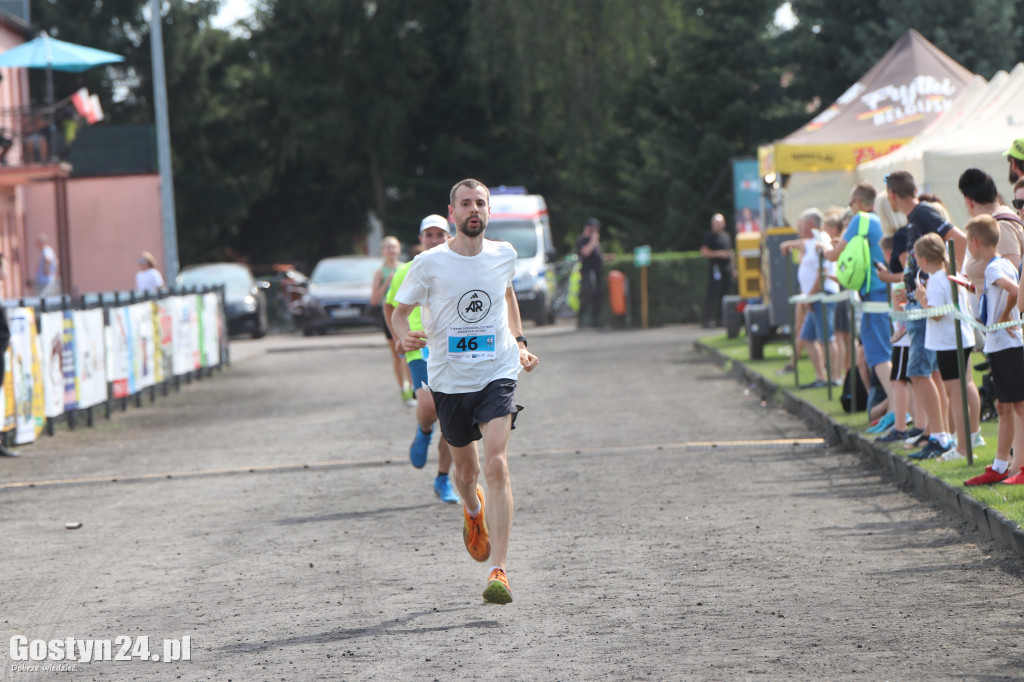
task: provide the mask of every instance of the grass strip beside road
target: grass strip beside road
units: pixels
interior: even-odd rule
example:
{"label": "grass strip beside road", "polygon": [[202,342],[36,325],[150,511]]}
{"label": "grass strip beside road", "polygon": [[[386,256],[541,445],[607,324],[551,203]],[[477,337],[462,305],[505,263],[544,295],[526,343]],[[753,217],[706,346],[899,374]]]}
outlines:
{"label": "grass strip beside road", "polygon": [[[863,433],[868,427],[866,412],[850,414],[844,412],[840,403],[841,387],[833,387],[833,401],[827,399],[827,388],[811,389],[800,389],[795,386],[793,374],[777,375],[778,371],[788,362],[792,354],[792,347],[787,339],[773,339],[764,345],[764,360],[751,360],[745,336],[729,339],[723,334],[700,339],[702,343],[729,358],[739,361],[768,380],[816,407],[837,423],[844,425],[872,440],[878,436]],[[998,511],[1024,528],[1024,486],[998,484],[966,487],[964,481],[983,472],[984,468],[994,460],[997,437],[997,420],[981,422],[981,432],[987,444],[974,450],[974,465],[968,466],[966,461],[942,462],[934,460],[916,462],[924,469],[951,486],[967,491],[973,498]],[[810,383],[815,377],[810,361],[805,358],[798,363],[798,371],[801,383]],[[903,457],[913,451],[904,449],[902,443],[879,445]],[[975,384],[981,385],[982,373],[974,370]],[[973,365],[981,361],[979,353],[973,353],[971,360]]]}

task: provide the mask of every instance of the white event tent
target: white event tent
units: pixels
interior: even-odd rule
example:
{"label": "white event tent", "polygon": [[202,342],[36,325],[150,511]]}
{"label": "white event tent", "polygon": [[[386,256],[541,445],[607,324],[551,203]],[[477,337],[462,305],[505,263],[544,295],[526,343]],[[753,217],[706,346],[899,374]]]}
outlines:
{"label": "white event tent", "polygon": [[962,226],[969,220],[966,208],[958,187],[959,176],[969,167],[981,168],[993,176],[1000,191],[1007,203],[1012,197],[1012,188],[1008,181],[1008,162],[1003,154],[1015,139],[1024,137],[1024,64],[1018,64],[1010,73],[1000,72],[986,84],[981,85],[975,80],[953,108],[904,146],[890,154],[857,166],[857,176],[881,189],[885,174],[898,170],[911,171],[920,191],[936,194],[943,202],[956,225]]}

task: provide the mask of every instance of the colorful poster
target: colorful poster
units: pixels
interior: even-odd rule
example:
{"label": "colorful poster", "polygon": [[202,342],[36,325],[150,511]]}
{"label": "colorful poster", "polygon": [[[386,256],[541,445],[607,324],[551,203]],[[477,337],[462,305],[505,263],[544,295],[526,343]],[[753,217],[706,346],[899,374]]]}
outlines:
{"label": "colorful poster", "polygon": [[64,395],[63,399],[65,411],[72,411],[78,409],[79,399],[79,390],[78,375],[76,369],[76,364],[74,314],[72,311],[64,311],[62,315],[62,355],[61,362],[63,377]]}
{"label": "colorful poster", "polygon": [[78,409],[84,409],[107,401],[107,379],[105,347],[104,343],[105,331],[103,309],[96,309],[73,312],[74,344],[73,348],[77,373]]}
{"label": "colorful poster", "polygon": [[137,392],[154,385],[155,381],[154,303],[150,302],[142,302],[130,306],[126,309],[130,320],[131,376],[134,380],[131,387],[133,393]]}
{"label": "colorful poster", "polygon": [[4,352],[4,357],[6,374],[2,389],[4,397],[3,428],[4,433],[16,429],[16,407],[13,374],[12,372],[14,355],[11,350],[10,345]]}
{"label": "colorful poster", "polygon": [[209,367],[218,365],[220,361],[219,316],[219,296],[215,293],[207,293],[202,296],[202,309],[203,321],[202,325],[203,335],[203,367]]}
{"label": "colorful poster", "polygon": [[18,307],[7,310],[11,333],[10,346],[12,354],[12,363],[9,367],[11,381],[14,391],[15,415],[15,444],[34,442],[36,436],[33,403],[34,380],[32,375],[33,357],[33,334],[35,325],[33,311],[29,308]]}
{"label": "colorful poster", "polygon": [[130,337],[130,318],[126,307],[108,309],[109,323],[106,328],[106,352],[107,380],[111,385],[111,394],[114,399],[127,397],[132,394],[132,365]]}
{"label": "colorful poster", "polygon": [[44,415],[50,419],[59,416],[64,412],[65,404],[64,344],[63,340],[65,315],[63,311],[40,313],[40,332],[43,394],[44,398]]}
{"label": "colorful poster", "polygon": [[[33,350],[31,368],[33,384],[33,397],[32,406],[34,433],[34,439],[39,437],[45,429],[47,418],[45,413],[46,403],[44,392],[44,372],[42,362],[43,349],[41,340],[34,320],[30,330],[31,346]],[[35,313],[33,309],[33,318]]]}
{"label": "colorful poster", "polygon": [[167,298],[155,302],[154,331],[155,337],[154,352],[155,382],[161,383],[169,379],[173,374],[173,330],[171,306]]}
{"label": "colorful poster", "polygon": [[172,300],[174,356],[173,369],[175,375],[182,375],[193,371],[198,368],[199,348],[199,328],[196,302],[198,298],[196,295],[175,296]]}
{"label": "colorful poster", "polygon": [[761,232],[760,202],[763,182],[758,169],[758,161],[754,159],[733,159],[734,204],[736,233],[753,232]]}

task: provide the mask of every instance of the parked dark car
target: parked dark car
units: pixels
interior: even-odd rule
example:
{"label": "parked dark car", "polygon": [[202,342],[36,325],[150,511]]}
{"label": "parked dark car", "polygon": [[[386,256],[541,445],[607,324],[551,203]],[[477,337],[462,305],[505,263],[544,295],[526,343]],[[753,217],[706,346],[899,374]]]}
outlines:
{"label": "parked dark car", "polygon": [[338,256],[323,259],[315,267],[310,277],[306,294],[303,298],[300,326],[304,335],[309,336],[315,333],[323,334],[329,329],[365,325],[384,326],[380,306],[371,306],[369,302],[374,274],[381,265],[381,257],[372,256]]}
{"label": "parked dark car", "polygon": [[225,309],[229,334],[249,333],[254,338],[264,337],[268,329],[268,307],[266,293],[269,283],[255,279],[247,266],[236,263],[207,263],[187,267],[182,269],[176,279],[177,286],[211,286],[223,284],[225,288]]}

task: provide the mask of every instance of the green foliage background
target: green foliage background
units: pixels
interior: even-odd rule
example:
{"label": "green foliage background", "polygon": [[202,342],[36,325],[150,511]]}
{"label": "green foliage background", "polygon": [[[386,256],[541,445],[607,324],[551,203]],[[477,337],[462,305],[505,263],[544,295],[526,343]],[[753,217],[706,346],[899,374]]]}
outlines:
{"label": "green foliage background", "polygon": [[[911,26],[965,66],[987,78],[1019,61],[1021,3],[1010,0],[974,0],[969,9],[951,0],[791,0],[799,23],[788,29],[773,23],[779,0],[261,0],[252,25],[230,32],[211,27],[218,0],[163,0],[163,20],[181,263],[236,254],[254,263],[289,261],[308,267],[321,257],[363,248],[370,213],[408,244],[422,215],[445,211],[449,186],[462,177],[474,176],[489,184],[520,184],[548,198],[557,245],[567,252],[587,215],[601,218],[606,239],[626,250],[650,243],[655,252],[697,248],[712,213],[731,207],[730,158],[755,155],[757,145],[788,134],[832,102]],[[110,124],[153,121],[147,0],[62,1],[31,0],[33,23],[58,37],[122,54],[126,64],[57,78],[58,97],[84,85],[100,95]],[[42,74],[33,74],[33,94],[42,95]]]}

